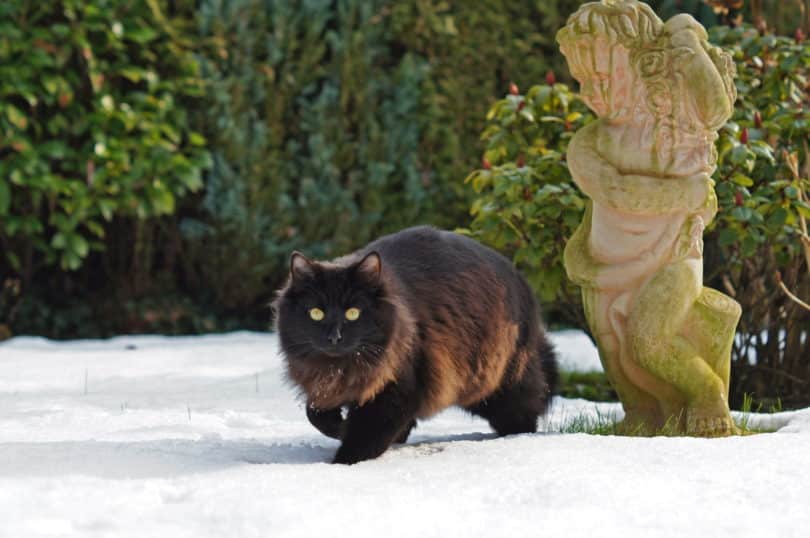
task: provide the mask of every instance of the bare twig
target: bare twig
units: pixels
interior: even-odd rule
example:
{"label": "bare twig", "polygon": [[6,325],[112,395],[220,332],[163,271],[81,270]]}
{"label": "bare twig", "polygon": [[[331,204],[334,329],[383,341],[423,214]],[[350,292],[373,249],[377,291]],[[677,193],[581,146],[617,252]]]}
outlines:
{"label": "bare twig", "polygon": [[[806,203],[808,202],[808,198],[804,191],[801,176],[799,170],[799,161],[797,153],[789,153],[783,150],[783,155],[794,178],[798,191],[799,200]],[[806,220],[803,214],[799,213],[799,217],[801,230],[801,240],[808,272],[810,273],[810,237],[808,234],[808,228]],[[781,279],[781,275],[777,272],[777,281],[785,294],[795,302],[810,311],[810,305],[801,300],[788,290]],[[803,141],[805,152],[808,151],[807,141]],[[808,159],[807,165],[810,166],[810,159]]]}
{"label": "bare twig", "polygon": [[776,280],[778,284],[784,293],[793,301],[804,308],[810,311],[810,305],[806,303],[800,299],[790,291],[784,283],[781,278],[781,274],[777,271],[775,274]]}
{"label": "bare twig", "polygon": [[731,297],[736,297],[736,291],[728,275],[724,274],[722,277],[722,281],[725,289]]}
{"label": "bare twig", "polygon": [[[791,170],[797,183],[799,199],[808,204],[808,197],[804,190],[799,170],[798,156],[794,153],[790,165]],[[802,231],[802,238],[808,273],[810,271],[810,236],[808,236],[808,229],[806,220],[803,214],[799,214]],[[803,143],[805,154],[807,156],[805,164],[805,171],[810,175],[810,150],[806,139]]]}
{"label": "bare twig", "polygon": [[758,364],[754,369],[766,371],[793,381],[796,383],[804,385],[808,383],[808,380],[799,377],[792,374],[781,369],[771,367]]}

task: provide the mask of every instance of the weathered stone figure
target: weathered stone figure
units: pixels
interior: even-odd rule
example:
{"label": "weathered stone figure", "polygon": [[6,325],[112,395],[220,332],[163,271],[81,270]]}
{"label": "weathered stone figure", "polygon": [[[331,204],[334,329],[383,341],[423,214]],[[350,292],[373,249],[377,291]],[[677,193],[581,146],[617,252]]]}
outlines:
{"label": "weathered stone figure", "polygon": [[727,403],[731,345],[741,312],[738,304],[727,296],[703,286],[702,232],[718,211],[711,175],[716,168],[715,134],[732,113],[736,92],[733,84],[734,66],[728,54],[708,44],[705,29],[689,15],[677,15],[664,24],[646,4],[635,0],[603,0],[582,5],[556,36],[574,77],[580,82],[582,97],[600,118],[578,131],[568,147],[568,162],[573,178],[591,200],[583,221],[566,246],[565,265],[570,278],[581,287],[585,311],[607,375],[622,401],[626,414],[623,426],[628,431],[654,432],[668,423],[690,435],[721,436],[736,432]]}

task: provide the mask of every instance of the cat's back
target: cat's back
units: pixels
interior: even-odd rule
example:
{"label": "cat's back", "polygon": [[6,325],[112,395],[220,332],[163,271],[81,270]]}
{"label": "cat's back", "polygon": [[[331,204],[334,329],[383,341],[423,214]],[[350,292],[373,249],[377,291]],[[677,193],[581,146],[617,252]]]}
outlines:
{"label": "cat's back", "polygon": [[518,276],[510,261],[495,251],[466,236],[452,232],[440,230],[429,226],[419,226],[406,229],[391,235],[385,236],[371,243],[364,249],[364,253],[376,251],[381,255],[383,266],[394,273],[407,287],[417,287],[425,285],[432,285],[437,282],[448,283],[448,279],[477,277],[489,280],[493,278],[506,283]]}

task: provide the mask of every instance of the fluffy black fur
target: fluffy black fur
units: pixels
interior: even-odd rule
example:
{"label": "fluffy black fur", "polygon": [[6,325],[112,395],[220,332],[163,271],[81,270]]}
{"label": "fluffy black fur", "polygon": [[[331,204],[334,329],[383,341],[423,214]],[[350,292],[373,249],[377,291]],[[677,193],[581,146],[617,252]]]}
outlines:
{"label": "fluffy black fur", "polygon": [[[465,236],[426,227],[416,227],[383,237],[351,255],[329,262],[314,262],[297,253],[292,254],[290,279],[274,304],[279,335],[290,378],[307,397],[307,417],[324,434],[342,440],[333,462],[352,463],[380,456],[393,442],[405,442],[417,419],[427,417],[455,404],[487,419],[499,436],[536,431],[538,417],[545,413],[557,380],[556,358],[539,318],[539,308],[528,285],[505,257]],[[351,307],[362,311],[358,319],[350,322],[344,313]],[[321,309],[325,318],[316,322],[309,315],[312,308]],[[340,408],[348,409],[345,419]]]}

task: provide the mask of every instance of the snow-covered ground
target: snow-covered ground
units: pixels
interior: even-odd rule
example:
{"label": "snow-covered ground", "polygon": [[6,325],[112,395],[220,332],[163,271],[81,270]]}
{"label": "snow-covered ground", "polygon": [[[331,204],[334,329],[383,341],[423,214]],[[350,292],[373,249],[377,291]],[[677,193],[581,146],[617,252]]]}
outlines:
{"label": "snow-covered ground", "polygon": [[[681,438],[632,438],[550,433],[495,439],[484,422],[452,409],[418,426],[407,445],[397,446],[377,460],[348,467],[327,464],[338,444],[310,427],[294,391],[284,383],[274,335],[239,333],[227,335],[177,338],[135,337],[61,343],[22,337],[0,344],[0,537],[58,537],[345,537],[465,537],[618,536],[807,537],[810,527],[810,410],[751,418],[751,423],[778,429],[777,433],[712,440]],[[599,369],[595,350],[581,333],[555,333],[565,369]],[[546,427],[559,432],[561,423],[581,414],[622,414],[618,406],[557,398]]]}

